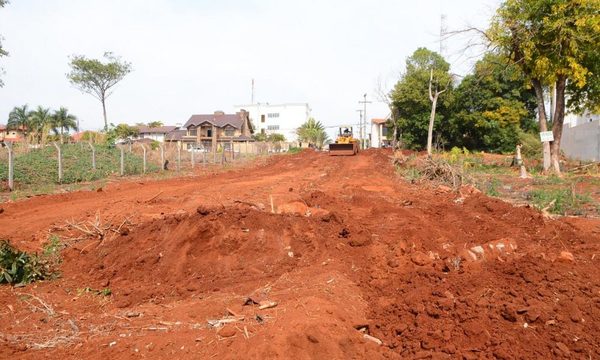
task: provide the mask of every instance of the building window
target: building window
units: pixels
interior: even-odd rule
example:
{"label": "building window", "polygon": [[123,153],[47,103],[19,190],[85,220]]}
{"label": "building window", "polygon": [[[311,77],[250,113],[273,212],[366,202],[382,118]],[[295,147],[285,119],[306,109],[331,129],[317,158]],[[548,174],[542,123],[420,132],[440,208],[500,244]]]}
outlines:
{"label": "building window", "polygon": [[231,127],[226,127],[228,128],[225,128],[224,132],[225,136],[231,137],[235,135],[235,129]]}
{"label": "building window", "polygon": [[280,126],[278,125],[268,125],[267,128],[267,130],[279,130]]}
{"label": "building window", "polygon": [[263,127],[261,130],[261,134],[265,134],[265,130]]}
{"label": "building window", "polygon": [[195,127],[190,127],[188,131],[188,135],[191,136],[196,136],[197,134],[197,128]]}
{"label": "building window", "polygon": [[261,115],[261,123],[264,123],[265,121],[265,115],[263,115],[265,114]]}
{"label": "building window", "polygon": [[268,118],[277,118],[279,117],[279,113],[268,113]]}

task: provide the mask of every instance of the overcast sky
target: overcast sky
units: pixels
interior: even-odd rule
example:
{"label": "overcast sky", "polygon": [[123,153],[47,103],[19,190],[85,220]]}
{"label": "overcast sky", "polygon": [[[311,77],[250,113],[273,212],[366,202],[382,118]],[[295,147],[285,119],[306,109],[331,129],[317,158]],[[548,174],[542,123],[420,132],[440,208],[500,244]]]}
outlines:
{"label": "overcast sky", "polygon": [[[380,76],[391,87],[404,67],[406,57],[421,45],[439,51],[440,14],[445,13],[448,29],[456,29],[471,25],[485,28],[499,0],[323,0],[319,1],[249,0],[12,0],[0,13],[0,34],[4,37],[3,46],[11,55],[0,59],[5,85],[0,91],[0,123],[4,123],[13,106],[25,104],[55,108],[64,106],[80,118],[82,129],[99,129],[103,126],[101,106],[96,99],[73,88],[66,79],[69,57],[75,53],[98,58],[106,51],[111,51],[133,64],[134,71],[119,84],[107,103],[109,122],[130,124],[159,120],[167,124],[185,123],[191,114],[210,113],[217,109],[232,112],[232,105],[249,103],[251,99],[251,79],[255,78],[255,101],[271,103],[309,102],[314,117],[328,125],[357,122],[359,102],[366,91],[369,100],[376,101],[374,89]],[[464,74],[469,71],[473,60],[462,52],[464,38],[446,42],[445,55],[456,73]],[[368,118],[386,116],[387,110],[383,104],[375,102],[367,108]]]}

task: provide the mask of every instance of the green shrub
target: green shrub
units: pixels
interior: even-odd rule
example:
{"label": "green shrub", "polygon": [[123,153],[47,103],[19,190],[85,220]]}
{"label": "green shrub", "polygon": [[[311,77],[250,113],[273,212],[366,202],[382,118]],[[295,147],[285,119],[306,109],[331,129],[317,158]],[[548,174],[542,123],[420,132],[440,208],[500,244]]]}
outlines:
{"label": "green shrub", "polygon": [[51,274],[50,265],[46,260],[36,254],[30,254],[26,252],[20,251],[11,246],[8,241],[2,240],[0,243],[0,284],[4,283],[15,284],[24,284],[47,278]]}
{"label": "green shrub", "polygon": [[521,151],[523,156],[527,159],[537,159],[541,158],[542,154],[542,144],[537,134],[528,133],[524,132],[519,132],[519,141],[522,145]]}

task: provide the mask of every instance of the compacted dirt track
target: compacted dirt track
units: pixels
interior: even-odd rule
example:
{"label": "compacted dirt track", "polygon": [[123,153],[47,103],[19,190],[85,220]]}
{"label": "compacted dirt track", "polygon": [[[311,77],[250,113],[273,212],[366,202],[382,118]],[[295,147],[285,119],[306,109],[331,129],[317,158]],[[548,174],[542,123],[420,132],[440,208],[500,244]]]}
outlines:
{"label": "compacted dirt track", "polygon": [[[550,220],[534,209],[514,206],[464,187],[458,194],[443,188],[406,183],[394,173],[390,151],[365,151],[354,157],[332,157],[307,150],[299,155],[271,157],[266,164],[225,172],[162,181],[113,183],[100,191],[38,197],[5,205],[0,218],[0,236],[23,250],[39,250],[50,234],[60,235],[69,246],[62,250],[61,278],[17,288],[0,286],[0,358],[219,358],[357,359],[398,358],[535,359],[557,357],[588,359],[600,358],[600,221],[569,218]],[[88,236],[69,224],[113,226],[101,240]],[[98,293],[110,288],[112,295]]]}

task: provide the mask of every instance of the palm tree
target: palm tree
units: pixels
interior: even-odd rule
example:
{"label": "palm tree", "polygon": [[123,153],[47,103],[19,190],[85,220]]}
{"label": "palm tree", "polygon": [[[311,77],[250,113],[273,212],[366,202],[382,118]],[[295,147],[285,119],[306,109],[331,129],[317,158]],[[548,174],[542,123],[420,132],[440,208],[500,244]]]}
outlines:
{"label": "palm tree", "polygon": [[67,133],[71,130],[77,130],[77,117],[74,115],[69,113],[67,108],[62,107],[58,110],[56,110],[52,116],[51,125],[54,128],[52,129],[58,136],[60,133],[60,140],[62,144],[64,140],[64,129]]}
{"label": "palm tree", "polygon": [[150,122],[146,125],[150,128],[154,128],[161,127],[163,126],[163,122],[159,121],[153,121],[151,122]]}
{"label": "palm tree", "polygon": [[320,149],[328,141],[328,137],[325,131],[324,127],[320,121],[316,121],[315,119],[311,117],[303,124],[298,128],[296,132],[298,136],[299,141],[306,142],[310,145],[314,146]]}
{"label": "palm tree", "polygon": [[38,141],[44,144],[47,134],[52,126],[52,116],[49,108],[43,108],[42,106],[38,106],[35,110],[30,113],[31,117],[30,119],[31,129],[35,134]]}
{"label": "palm tree", "polygon": [[31,124],[30,123],[31,113],[28,108],[27,104],[20,107],[14,107],[12,111],[10,112],[7,124],[7,128],[12,129],[24,131],[23,132],[26,136]]}

